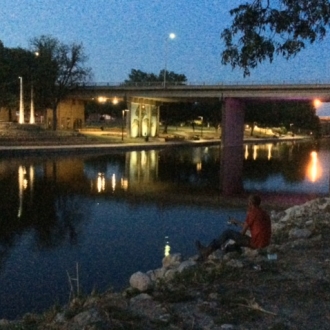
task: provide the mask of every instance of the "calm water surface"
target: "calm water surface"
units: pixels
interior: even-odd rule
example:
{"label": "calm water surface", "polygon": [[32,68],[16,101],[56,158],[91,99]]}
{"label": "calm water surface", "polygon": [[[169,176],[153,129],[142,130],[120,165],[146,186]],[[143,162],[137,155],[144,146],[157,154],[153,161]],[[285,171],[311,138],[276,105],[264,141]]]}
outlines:
{"label": "calm water surface", "polygon": [[[87,294],[95,288],[100,291],[112,288],[119,290],[127,286],[130,275],[138,270],[145,271],[160,267],[165,248],[174,253],[178,252],[187,257],[195,254],[194,242],[197,237],[206,243],[225,229],[228,216],[244,219],[246,206],[234,207],[204,203],[207,198],[220,197],[221,150],[217,147],[184,148],[137,151],[88,156],[46,156],[0,157],[1,226],[0,231],[0,318],[16,318],[27,312],[41,312],[55,303],[65,304],[68,300],[70,292],[68,276],[75,277],[77,262],[79,266],[80,287]],[[306,143],[244,145],[242,185],[246,192],[256,191],[271,194],[300,194],[312,197],[329,195],[329,181],[330,147],[322,144]]]}

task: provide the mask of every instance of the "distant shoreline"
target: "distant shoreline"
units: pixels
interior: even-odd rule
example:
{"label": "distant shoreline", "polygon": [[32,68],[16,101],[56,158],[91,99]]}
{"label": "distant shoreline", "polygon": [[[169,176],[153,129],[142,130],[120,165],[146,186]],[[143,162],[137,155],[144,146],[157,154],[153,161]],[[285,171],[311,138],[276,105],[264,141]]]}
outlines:
{"label": "distant shoreline", "polygon": [[[43,140],[42,143],[23,143],[19,145],[6,141],[5,145],[1,145],[1,138],[0,141],[0,151],[2,155],[36,154],[55,153],[59,153],[63,154],[68,153],[95,153],[103,151],[142,150],[169,147],[192,146],[201,146],[216,145],[220,143],[221,139],[204,139],[196,140],[168,141],[163,140],[163,138],[150,138],[148,142],[143,139],[136,139],[136,142],[132,142],[132,138],[126,143],[125,139],[121,140],[118,136],[107,143],[98,141],[79,141],[79,143],[74,140],[70,144],[70,137],[65,143]],[[269,143],[303,141],[311,141],[313,138],[305,136],[294,136],[296,137],[265,138],[249,137],[244,139],[243,143],[251,144],[252,143],[258,144]]]}

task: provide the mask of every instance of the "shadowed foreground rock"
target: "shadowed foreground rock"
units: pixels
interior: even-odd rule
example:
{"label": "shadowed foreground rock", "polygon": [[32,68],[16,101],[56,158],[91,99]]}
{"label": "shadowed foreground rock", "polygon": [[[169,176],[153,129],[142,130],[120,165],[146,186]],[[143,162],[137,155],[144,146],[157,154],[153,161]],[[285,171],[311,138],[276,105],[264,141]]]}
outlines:
{"label": "shadowed foreground rock", "polygon": [[245,250],[243,254],[231,253],[224,256],[216,252],[205,263],[196,263],[196,255],[187,260],[182,261],[179,253],[164,258],[161,268],[144,273],[140,272],[133,274],[130,280],[131,287],[121,293],[108,292],[73,299],[68,306],[55,307],[41,315],[26,314],[23,320],[15,321],[0,320],[0,329],[57,329],[61,330],[102,329],[261,329],[330,329],[330,249],[329,245],[330,231],[330,198],[319,198],[280,212],[271,212],[273,231],[273,242],[267,249],[257,251]]}

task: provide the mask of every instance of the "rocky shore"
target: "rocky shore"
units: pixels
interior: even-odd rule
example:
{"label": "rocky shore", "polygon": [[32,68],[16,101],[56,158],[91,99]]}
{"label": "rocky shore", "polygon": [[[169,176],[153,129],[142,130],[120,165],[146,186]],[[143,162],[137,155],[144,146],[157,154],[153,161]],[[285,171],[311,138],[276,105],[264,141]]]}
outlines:
{"label": "rocky shore", "polygon": [[247,249],[241,254],[233,253],[225,255],[216,252],[204,263],[195,262],[197,255],[183,261],[179,253],[169,255],[163,259],[161,267],[146,273],[138,272],[130,277],[130,287],[122,292],[93,293],[87,296],[76,297],[66,306],[55,306],[41,315],[27,314],[19,321],[0,320],[0,329],[48,329],[55,330],[140,329],[241,329],[300,329],[330,329],[330,248],[329,244],[330,226],[330,198],[318,198],[299,205],[294,206],[282,211],[271,211],[273,233],[272,243],[266,250],[254,251]]}

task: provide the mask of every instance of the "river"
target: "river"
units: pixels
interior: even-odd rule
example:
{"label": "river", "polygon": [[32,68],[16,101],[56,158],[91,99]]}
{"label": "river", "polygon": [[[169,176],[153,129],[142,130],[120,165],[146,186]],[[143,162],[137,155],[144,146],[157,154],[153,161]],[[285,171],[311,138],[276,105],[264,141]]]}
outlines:
{"label": "river", "polygon": [[[215,146],[186,147],[167,147],[151,150],[127,151],[88,155],[59,155],[0,157],[1,226],[0,235],[0,318],[14,319],[28,312],[41,312],[56,303],[65,304],[70,298],[70,282],[77,289],[75,278],[79,275],[79,289],[88,295],[93,289],[101,291],[111,288],[118,290],[127,287],[130,275],[138,270],[145,271],[160,267],[165,253],[181,253],[185,258],[195,254],[194,242],[197,238],[206,243],[224,230],[229,215],[243,220],[245,215],[245,204],[232,204],[221,192],[221,149]],[[283,142],[264,144],[246,144],[243,151],[242,186],[245,194],[257,192],[271,199],[281,196],[312,198],[329,195],[330,146],[326,143],[304,142]]]}

